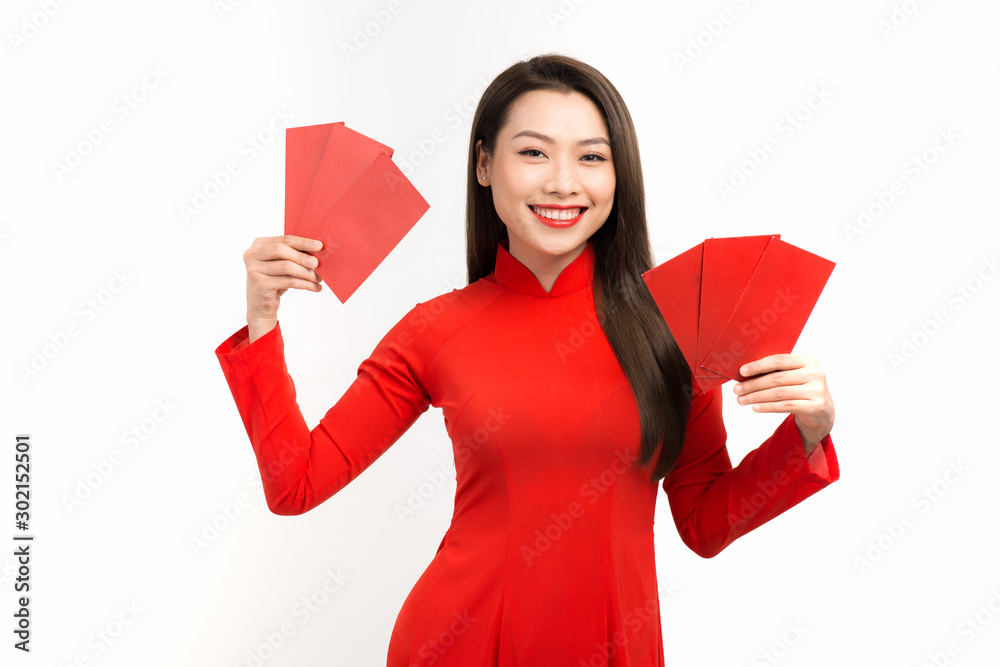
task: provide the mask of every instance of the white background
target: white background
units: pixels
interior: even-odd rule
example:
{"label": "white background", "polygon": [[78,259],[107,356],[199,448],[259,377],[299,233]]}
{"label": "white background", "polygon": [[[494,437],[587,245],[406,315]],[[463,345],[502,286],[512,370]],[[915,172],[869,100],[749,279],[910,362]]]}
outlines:
{"label": "white background", "polygon": [[[666,3],[615,1],[469,3],[401,0],[394,15],[386,2],[10,2],[2,9],[0,264],[6,294],[0,412],[3,478],[0,574],[3,665],[246,665],[284,621],[295,629],[264,665],[381,665],[398,608],[436,549],[452,515],[453,475],[405,522],[396,513],[409,494],[451,458],[439,409],[432,408],[386,454],[341,493],[302,517],[275,517],[264,502],[250,445],[213,350],[246,321],[243,252],[255,237],[282,233],[284,138],[278,110],[298,126],[338,120],[395,148],[431,209],[345,306],[330,293],[289,292],[280,312],[289,365],[307,422],[313,426],[346,389],[375,343],[413,304],[464,285],[464,172],[472,110],[484,85],[514,61],[551,50],[581,58],[607,74],[625,98],[638,128],[654,251],[661,262],[708,237],[771,233],[838,263],[796,347],[824,366],[838,412],[834,436],[843,479],[706,561],[687,550],[678,538],[661,491],[656,537],[659,584],[679,587],[661,610],[668,665],[924,665],[930,652],[951,665],[991,665],[1000,648],[1000,583],[997,525],[996,346],[1000,284],[994,265],[1000,245],[996,191],[1000,5],[992,2],[754,2]],[[13,439],[20,432],[32,435],[32,653],[13,650]],[[725,414],[734,464],[772,432],[783,416],[755,414],[728,394]],[[771,136],[779,148],[727,198],[718,189]],[[903,192],[858,234],[846,231],[895,179]],[[347,579],[306,618],[295,607],[338,571]],[[223,188],[207,187],[231,159],[241,168]],[[791,137],[778,128],[787,113],[804,119]],[[366,26],[374,35],[354,54],[344,52]],[[181,211],[207,191],[214,195],[194,216]],[[74,151],[87,154],[68,172],[57,167]],[[90,496],[68,504],[90,475]],[[143,433],[132,449],[124,437],[133,428]],[[927,170],[911,170],[926,150]],[[135,107],[121,114],[123,93]],[[445,141],[427,144],[436,127]]]}

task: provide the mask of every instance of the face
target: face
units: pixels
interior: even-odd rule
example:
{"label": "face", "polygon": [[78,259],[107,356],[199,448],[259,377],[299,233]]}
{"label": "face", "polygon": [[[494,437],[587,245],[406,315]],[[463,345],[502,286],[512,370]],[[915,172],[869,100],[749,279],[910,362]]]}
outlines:
{"label": "face", "polygon": [[600,110],[589,98],[580,93],[540,90],[525,93],[512,106],[506,125],[499,132],[494,153],[489,155],[477,144],[478,167],[477,176],[479,184],[491,187],[495,207],[508,232],[511,254],[529,267],[565,266],[582,251],[591,235],[604,224],[612,208],[616,182],[608,129]]}

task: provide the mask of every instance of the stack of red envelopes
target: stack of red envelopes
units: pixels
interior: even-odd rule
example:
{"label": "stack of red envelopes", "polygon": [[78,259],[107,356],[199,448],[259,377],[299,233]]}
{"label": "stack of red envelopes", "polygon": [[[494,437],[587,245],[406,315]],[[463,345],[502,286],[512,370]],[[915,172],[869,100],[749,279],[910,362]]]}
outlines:
{"label": "stack of red envelopes", "polygon": [[834,267],[835,263],[780,240],[780,234],[725,238],[712,238],[642,274],[647,286],[692,370],[696,388],[704,392],[729,380],[745,380],[738,370],[743,364],[771,355],[791,351]]}
{"label": "stack of red envelopes", "polygon": [[284,233],[323,241],[323,249],[312,254],[320,260],[316,271],[343,303],[355,292],[430,207],[391,159],[393,149],[350,129],[342,122],[286,128],[285,216]]}

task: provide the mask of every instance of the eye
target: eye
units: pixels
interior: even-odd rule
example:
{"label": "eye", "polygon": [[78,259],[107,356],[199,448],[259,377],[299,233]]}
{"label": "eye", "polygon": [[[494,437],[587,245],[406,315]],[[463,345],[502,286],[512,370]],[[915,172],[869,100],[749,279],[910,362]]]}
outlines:
{"label": "eye", "polygon": [[595,153],[591,153],[584,156],[584,158],[596,158],[593,160],[585,160],[591,162],[603,162],[607,160],[604,156]]}
{"label": "eye", "polygon": [[527,150],[520,151],[519,154],[524,155],[528,154],[529,153],[536,153],[539,155],[531,155],[528,157],[538,157],[542,155],[541,151],[537,149],[525,149]]}

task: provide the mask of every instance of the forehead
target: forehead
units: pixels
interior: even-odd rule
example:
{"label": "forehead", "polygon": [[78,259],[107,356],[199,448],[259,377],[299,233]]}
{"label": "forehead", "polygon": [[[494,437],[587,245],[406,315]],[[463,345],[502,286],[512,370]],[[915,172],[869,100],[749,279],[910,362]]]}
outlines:
{"label": "forehead", "polygon": [[576,139],[584,135],[588,138],[598,136],[608,137],[608,133],[606,123],[600,110],[594,102],[584,94],[574,91],[568,93],[550,90],[535,90],[521,95],[512,105],[507,121],[501,131],[502,135],[511,136],[524,130],[531,130],[544,133],[555,138],[564,137]]}

